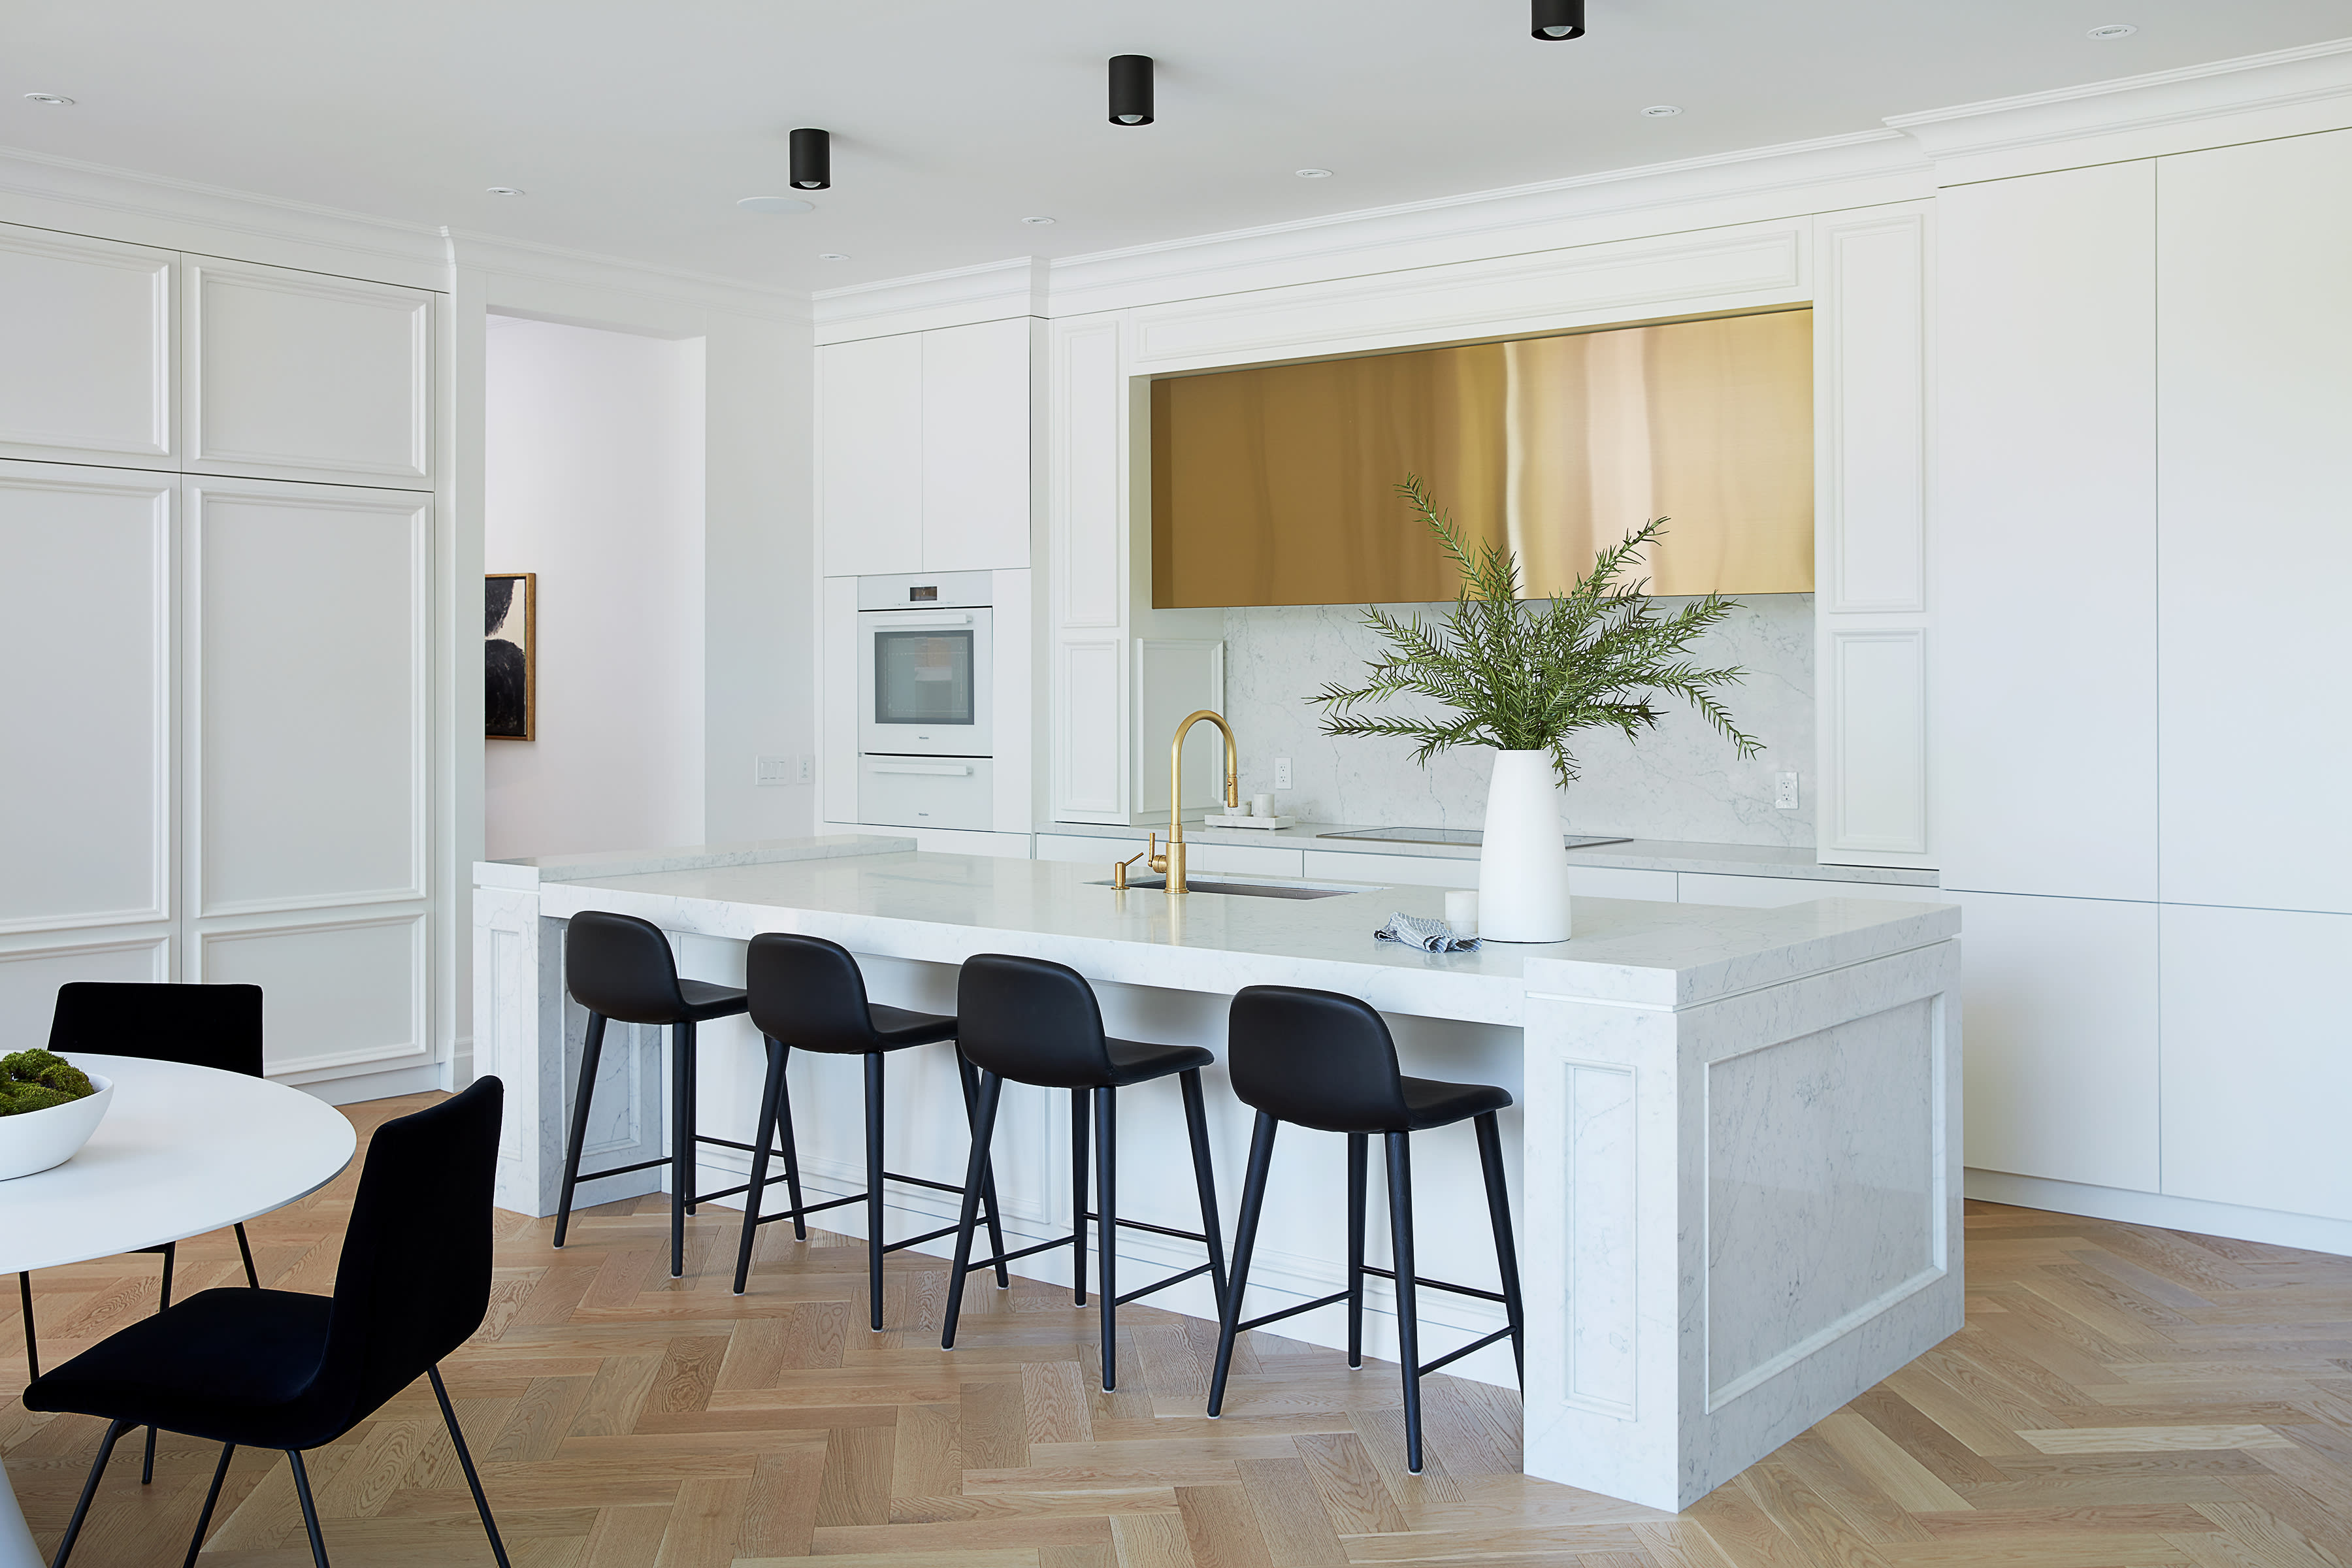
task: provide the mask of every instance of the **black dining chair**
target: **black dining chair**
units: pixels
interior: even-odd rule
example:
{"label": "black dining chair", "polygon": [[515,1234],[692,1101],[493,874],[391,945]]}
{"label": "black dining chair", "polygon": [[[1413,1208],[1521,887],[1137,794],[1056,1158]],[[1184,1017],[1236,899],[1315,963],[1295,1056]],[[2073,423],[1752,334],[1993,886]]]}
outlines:
{"label": "black dining chair", "polygon": [[[72,982],[58,988],[47,1049],[57,1053],[88,1052],[200,1066],[257,1078],[264,1076],[263,991],[257,985]],[[41,1375],[29,1274],[19,1272],[20,1292],[29,1378]],[[176,1254],[174,1242],[139,1250],[162,1257],[160,1308],[170,1307]],[[259,1288],[247,1229],[240,1221],[234,1227],[248,1286]],[[156,1438],[152,1427],[146,1436],[142,1481],[152,1482]]]}
{"label": "black dining chair", "polygon": [[492,1261],[492,1194],[503,1098],[501,1080],[488,1076],[443,1103],[383,1124],[372,1139],[351,1213],[332,1296],[235,1288],[207,1290],[117,1332],[34,1382],[22,1394],[26,1410],[100,1415],[110,1421],[52,1565],[64,1568],[114,1446],[130,1427],[149,1425],[225,1445],[198,1520],[187,1561],[195,1563],[236,1447],[274,1447],[287,1453],[315,1565],[327,1568],[327,1556],[302,1452],[337,1440],[423,1374],[430,1379],[498,1564],[509,1560],[437,1365],[480,1326],[488,1306]]}

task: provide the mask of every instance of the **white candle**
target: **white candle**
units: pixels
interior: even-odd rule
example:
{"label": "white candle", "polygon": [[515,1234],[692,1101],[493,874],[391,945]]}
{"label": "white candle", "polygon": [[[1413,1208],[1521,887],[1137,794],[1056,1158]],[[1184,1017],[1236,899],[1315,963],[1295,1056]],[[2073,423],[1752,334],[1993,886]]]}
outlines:
{"label": "white candle", "polygon": [[1448,889],[1444,896],[1445,920],[1457,936],[1471,938],[1478,935],[1478,895],[1475,890]]}
{"label": "white candle", "polygon": [[1274,795],[1268,792],[1252,795],[1250,805],[1251,813],[1257,816],[1272,818],[1277,815]]}

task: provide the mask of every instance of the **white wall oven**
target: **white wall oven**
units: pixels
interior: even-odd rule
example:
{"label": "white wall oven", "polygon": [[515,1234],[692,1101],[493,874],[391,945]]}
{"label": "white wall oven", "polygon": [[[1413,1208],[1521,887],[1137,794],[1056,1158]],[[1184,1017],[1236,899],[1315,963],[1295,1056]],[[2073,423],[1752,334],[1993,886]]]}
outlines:
{"label": "white wall oven", "polygon": [[990,573],[974,572],[865,577],[858,580],[859,820],[872,825],[986,829],[992,821],[992,613]]}

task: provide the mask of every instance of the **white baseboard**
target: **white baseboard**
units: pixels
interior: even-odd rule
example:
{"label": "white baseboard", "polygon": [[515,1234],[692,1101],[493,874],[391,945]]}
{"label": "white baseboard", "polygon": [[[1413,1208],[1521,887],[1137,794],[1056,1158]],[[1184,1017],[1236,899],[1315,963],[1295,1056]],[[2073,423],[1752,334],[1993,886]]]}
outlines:
{"label": "white baseboard", "polygon": [[1973,1169],[1965,1172],[1965,1194],[1973,1199],[2352,1257],[2352,1222],[2200,1200]]}
{"label": "white baseboard", "polygon": [[292,1086],[336,1106],[449,1089],[446,1064],[427,1064],[422,1066],[331,1079]]}

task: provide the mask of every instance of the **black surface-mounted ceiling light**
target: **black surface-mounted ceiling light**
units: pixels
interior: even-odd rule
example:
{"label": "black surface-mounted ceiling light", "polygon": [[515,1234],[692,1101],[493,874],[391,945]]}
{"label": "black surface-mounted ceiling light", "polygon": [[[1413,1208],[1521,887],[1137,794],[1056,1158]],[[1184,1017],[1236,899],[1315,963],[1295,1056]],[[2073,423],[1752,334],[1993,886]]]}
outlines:
{"label": "black surface-mounted ceiling light", "polygon": [[1531,36],[1538,40],[1561,41],[1580,37],[1585,35],[1584,0],[1532,0]]}
{"label": "black surface-mounted ceiling light", "polygon": [[1108,60],[1108,108],[1110,123],[1125,126],[1149,125],[1153,121],[1153,60],[1150,56],[1120,55]]}
{"label": "black surface-mounted ceiling light", "polygon": [[797,190],[819,190],[830,188],[830,132],[821,129],[803,128],[793,130],[790,135],[790,183]]}

